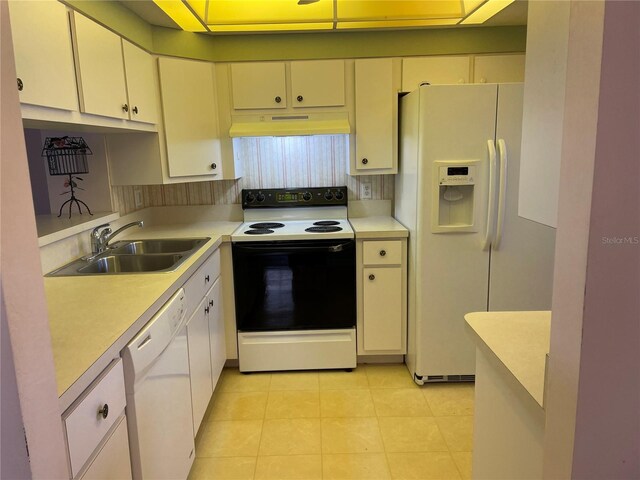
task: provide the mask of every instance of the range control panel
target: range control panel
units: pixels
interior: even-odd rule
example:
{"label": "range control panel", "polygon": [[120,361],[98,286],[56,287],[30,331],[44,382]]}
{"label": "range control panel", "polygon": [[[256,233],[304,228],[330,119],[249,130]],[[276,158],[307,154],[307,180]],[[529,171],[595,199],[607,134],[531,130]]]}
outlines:
{"label": "range control panel", "polygon": [[242,209],[261,208],[284,208],[318,206],[347,206],[347,186],[340,186],[338,187],[316,187],[285,189],[243,189],[241,194],[242,198]]}

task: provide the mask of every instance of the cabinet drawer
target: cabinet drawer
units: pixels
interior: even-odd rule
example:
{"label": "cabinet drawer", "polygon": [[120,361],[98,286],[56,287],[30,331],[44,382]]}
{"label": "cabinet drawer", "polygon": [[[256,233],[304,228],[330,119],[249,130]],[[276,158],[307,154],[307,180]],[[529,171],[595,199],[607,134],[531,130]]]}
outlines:
{"label": "cabinet drawer", "polygon": [[220,252],[218,248],[187,281],[184,285],[186,313],[187,317],[191,315],[212,286],[220,274]]}
{"label": "cabinet drawer", "polygon": [[83,480],[99,480],[110,479],[127,480],[132,478],[131,464],[129,458],[130,453],[129,448],[128,433],[125,415],[121,415],[117,425],[114,430],[97,455],[91,463],[81,478]]}
{"label": "cabinet drawer", "polygon": [[67,438],[72,476],[75,477],[107,433],[124,411],[126,400],[122,362],[119,358],[109,366],[83,394],[63,417]]}
{"label": "cabinet drawer", "polygon": [[366,265],[397,265],[401,264],[402,254],[402,241],[398,240],[387,240],[383,241],[367,241],[363,242],[363,263]]}

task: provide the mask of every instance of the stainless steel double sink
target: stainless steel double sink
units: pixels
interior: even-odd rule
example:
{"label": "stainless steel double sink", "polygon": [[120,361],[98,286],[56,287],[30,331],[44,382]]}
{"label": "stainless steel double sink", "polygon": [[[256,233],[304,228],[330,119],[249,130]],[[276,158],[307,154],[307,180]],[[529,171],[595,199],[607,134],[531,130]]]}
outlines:
{"label": "stainless steel double sink", "polygon": [[111,245],[103,252],[91,257],[83,257],[49,273],[45,276],[66,276],[105,275],[140,273],[157,273],[174,271],[195,252],[210,239],[209,237],[199,238],[162,239],[118,241]]}

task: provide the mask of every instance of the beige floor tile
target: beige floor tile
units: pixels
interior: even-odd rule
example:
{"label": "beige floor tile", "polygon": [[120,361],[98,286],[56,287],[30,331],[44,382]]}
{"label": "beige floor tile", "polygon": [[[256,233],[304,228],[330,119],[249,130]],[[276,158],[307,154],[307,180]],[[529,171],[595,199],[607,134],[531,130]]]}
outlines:
{"label": "beige floor tile", "polygon": [[432,413],[427,402],[421,392],[417,389],[412,388],[408,389],[370,389],[377,416],[382,417],[387,417],[404,416],[409,417],[432,416]]}
{"label": "beige floor tile", "polygon": [[240,373],[237,368],[228,368],[223,371],[221,378],[216,387],[216,392],[239,392],[262,391],[268,391],[269,389],[271,378],[271,374],[265,373],[256,373],[246,374]]}
{"label": "beige floor tile", "polygon": [[390,479],[389,468],[384,454],[370,454],[363,453],[359,454],[339,454],[323,455],[323,479],[329,480],[379,480]]}
{"label": "beige floor tile", "polygon": [[278,372],[272,374],[270,389],[272,391],[295,390],[319,390],[319,385],[318,372],[313,371],[311,372]]}
{"label": "beige floor tile", "polygon": [[357,389],[361,388],[365,389],[369,387],[365,366],[359,366],[351,372],[341,371],[327,371],[319,372],[319,381],[321,390],[352,389]]}
{"label": "beige floor tile", "polygon": [[269,419],[286,418],[318,418],[320,415],[320,399],[318,391],[272,391],[269,394],[266,410],[265,418]]}
{"label": "beige floor tile", "polygon": [[321,454],[321,432],[319,419],[271,419],[264,421],[262,436],[260,444],[259,455],[284,455],[307,454]]}
{"label": "beige floor tile", "polygon": [[434,417],[382,417],[378,419],[386,453],[387,452],[437,452],[448,451],[447,446],[439,429]]}
{"label": "beige floor tile", "polygon": [[434,416],[473,415],[474,411],[474,385],[465,383],[463,384],[429,384],[422,387],[422,392],[433,412]]}
{"label": "beige floor tile", "polygon": [[436,421],[448,447],[451,452],[468,452],[472,451],[473,441],[473,416],[452,416],[450,417],[435,417]]}
{"label": "beige floor tile", "polygon": [[388,453],[387,456],[392,478],[395,480],[460,480],[460,475],[453,458],[448,452],[420,452],[418,453]]}
{"label": "beige floor tile", "polygon": [[196,457],[221,457],[244,456],[257,456],[262,430],[262,420],[234,420],[232,421],[213,421],[209,422],[205,425],[205,429],[196,448]]}
{"label": "beige floor tile", "polygon": [[471,480],[472,476],[472,452],[453,452],[452,456],[457,466],[463,480]]}
{"label": "beige floor tile", "polygon": [[373,417],[367,418],[322,418],[322,454],[341,453],[379,453],[384,451],[382,440],[380,434],[377,418]]}
{"label": "beige floor tile", "polygon": [[328,390],[320,392],[321,417],[372,417],[376,415],[370,391],[367,389],[360,389],[358,390]]}
{"label": "beige floor tile", "polygon": [[223,458],[196,458],[189,474],[188,480],[209,480],[213,479],[228,480],[252,480],[254,477],[254,472],[256,464],[256,457],[227,457]]}
{"label": "beige floor tile", "polygon": [[256,480],[322,480],[322,459],[321,455],[288,455],[286,456],[264,456],[258,457],[255,475]]}
{"label": "beige floor tile", "polygon": [[410,373],[405,364],[383,365],[372,365],[370,364],[366,366],[366,372],[370,388],[419,388],[413,381]]}
{"label": "beige floor tile", "polygon": [[268,392],[223,392],[215,394],[213,404],[209,413],[208,421],[219,420],[240,420],[263,419],[265,414],[265,409],[267,404]]}

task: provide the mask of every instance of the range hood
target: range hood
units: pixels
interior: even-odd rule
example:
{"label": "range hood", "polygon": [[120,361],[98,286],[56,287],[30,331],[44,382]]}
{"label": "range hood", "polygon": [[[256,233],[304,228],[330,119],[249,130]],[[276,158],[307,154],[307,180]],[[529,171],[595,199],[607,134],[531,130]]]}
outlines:
{"label": "range hood", "polygon": [[352,132],[348,117],[348,112],[338,113],[296,114],[264,115],[242,115],[232,116],[232,123],[229,132],[230,137],[282,136],[348,134]]}

